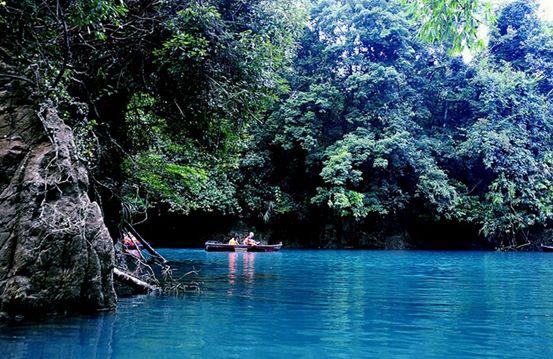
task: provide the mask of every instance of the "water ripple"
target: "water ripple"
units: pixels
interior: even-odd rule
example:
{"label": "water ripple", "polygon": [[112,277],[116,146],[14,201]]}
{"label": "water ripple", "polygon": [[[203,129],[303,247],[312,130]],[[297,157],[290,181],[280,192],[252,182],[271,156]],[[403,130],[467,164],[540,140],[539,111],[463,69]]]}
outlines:
{"label": "water ripple", "polygon": [[553,357],[553,255],[538,253],[439,252],[413,251],[284,251],[280,253],[208,253],[190,250],[166,250],[162,253],[175,263],[178,271],[183,273],[195,266],[205,284],[203,293],[182,298],[146,296],[121,299],[117,313],[54,319],[39,323],[14,325],[0,330],[0,358],[128,358],[177,358],[188,357],[269,358],[276,357],[321,358],[384,357],[403,358],[484,357],[488,358]]}

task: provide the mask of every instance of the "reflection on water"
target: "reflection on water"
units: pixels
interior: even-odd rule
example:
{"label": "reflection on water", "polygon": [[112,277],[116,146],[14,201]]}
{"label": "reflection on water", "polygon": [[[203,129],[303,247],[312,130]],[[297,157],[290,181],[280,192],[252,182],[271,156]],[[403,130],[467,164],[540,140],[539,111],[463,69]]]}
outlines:
{"label": "reflection on water", "polygon": [[229,264],[229,276],[228,274],[229,282],[229,294],[232,294],[232,290],[235,283],[236,283],[237,273],[237,261],[236,263],[237,257],[237,253],[233,252],[229,252],[228,256],[230,257],[228,258]]}
{"label": "reflection on water", "polygon": [[122,358],[243,357],[254,358],[281,357],[320,358],[385,357],[483,357],[553,357],[553,255],[538,253],[331,251],[285,251],[277,253],[210,253],[188,250],[165,250],[163,255],[174,261],[178,270],[184,273],[193,267],[200,270],[206,289],[200,294],[180,298],[145,296],[121,299],[118,312],[72,318],[59,318],[33,324],[20,324],[0,329],[0,358]]}
{"label": "reflection on water", "polygon": [[245,279],[248,284],[253,284],[255,273],[255,257],[256,253],[243,253],[243,272],[245,276]]}
{"label": "reflection on water", "polygon": [[[249,284],[250,286],[254,283],[255,271],[255,259],[256,253],[250,252],[240,253],[232,252],[228,252],[228,279],[229,287],[227,293],[231,296],[234,292],[234,287],[237,283],[237,280],[240,275],[242,275],[245,283]],[[241,263],[241,268],[239,268],[239,263]]]}

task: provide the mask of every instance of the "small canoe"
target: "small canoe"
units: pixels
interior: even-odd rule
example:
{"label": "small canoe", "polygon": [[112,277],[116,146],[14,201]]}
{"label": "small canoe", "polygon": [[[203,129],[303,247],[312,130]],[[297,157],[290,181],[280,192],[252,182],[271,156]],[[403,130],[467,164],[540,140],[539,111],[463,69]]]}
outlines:
{"label": "small canoe", "polygon": [[205,251],[222,252],[275,252],[281,249],[282,243],[274,245],[265,245],[261,244],[253,246],[241,245],[232,245],[225,243],[217,242],[213,241],[209,241],[205,243]]}
{"label": "small canoe", "polygon": [[553,246],[551,246],[541,245],[542,251],[547,252],[553,252]]}

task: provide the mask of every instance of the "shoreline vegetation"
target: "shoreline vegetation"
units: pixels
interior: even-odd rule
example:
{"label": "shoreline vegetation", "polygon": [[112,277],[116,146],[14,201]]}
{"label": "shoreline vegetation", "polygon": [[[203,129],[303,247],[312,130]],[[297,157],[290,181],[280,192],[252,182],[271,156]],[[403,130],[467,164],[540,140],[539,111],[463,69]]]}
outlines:
{"label": "shoreline vegetation", "polygon": [[[254,231],[261,241],[308,248],[461,249],[536,250],[553,243],[553,24],[538,17],[536,1],[514,0],[494,9],[487,0],[93,0],[0,0],[0,280],[0,313],[7,316],[115,309],[118,294],[155,290],[173,294],[198,289],[193,270],[177,278],[154,246],[202,245],[207,240],[229,241],[232,233]],[[477,31],[482,23],[489,27],[487,45]],[[464,49],[472,51],[473,59],[467,63],[459,53]],[[137,248],[125,252],[129,242]],[[151,254],[145,259],[139,247]]]}

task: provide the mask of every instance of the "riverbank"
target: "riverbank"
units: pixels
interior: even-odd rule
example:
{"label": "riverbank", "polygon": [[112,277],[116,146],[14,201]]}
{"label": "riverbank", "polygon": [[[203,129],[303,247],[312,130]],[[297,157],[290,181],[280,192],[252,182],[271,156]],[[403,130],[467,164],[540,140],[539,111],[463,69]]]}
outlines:
{"label": "riverbank", "polygon": [[526,240],[522,239],[514,244],[485,237],[474,227],[445,222],[431,223],[411,222],[395,228],[389,226],[371,231],[371,226],[354,226],[347,222],[339,223],[327,223],[319,220],[305,221],[292,220],[276,223],[265,223],[258,221],[241,219],[229,216],[205,215],[188,216],[168,215],[159,217],[150,216],[148,221],[137,226],[141,233],[156,246],[179,248],[202,248],[205,242],[211,240],[226,242],[236,234],[243,235],[253,231],[257,239],[267,243],[283,243],[286,248],[309,249],[391,249],[454,250],[508,250],[541,251],[541,245],[553,244],[553,230],[543,229],[535,232]]}

